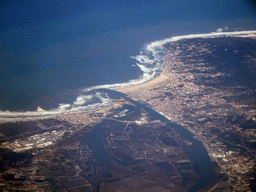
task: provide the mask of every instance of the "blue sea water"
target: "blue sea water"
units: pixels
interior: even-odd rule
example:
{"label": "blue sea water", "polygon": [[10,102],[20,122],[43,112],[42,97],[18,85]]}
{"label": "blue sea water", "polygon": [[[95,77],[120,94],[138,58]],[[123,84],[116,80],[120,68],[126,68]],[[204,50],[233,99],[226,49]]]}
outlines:
{"label": "blue sea water", "polygon": [[144,0],[138,1],[126,0],[122,1],[106,0],[77,0],[73,1],[67,0],[62,1],[54,0],[37,1],[33,0],[1,0],[0,5],[0,110],[21,111],[36,110],[38,106],[44,109],[49,109],[58,107],[60,103],[73,103],[82,92],[81,90],[92,86],[126,82],[130,80],[140,78],[144,73],[138,65],[138,61],[131,57],[141,54],[152,56],[145,52],[145,47],[148,43],[173,36],[186,34],[211,32],[219,28],[228,27],[229,31],[253,30],[256,25],[255,14],[251,1],[231,0],[224,1],[220,0],[197,0],[193,1],[187,0],[168,0],[156,1]]}

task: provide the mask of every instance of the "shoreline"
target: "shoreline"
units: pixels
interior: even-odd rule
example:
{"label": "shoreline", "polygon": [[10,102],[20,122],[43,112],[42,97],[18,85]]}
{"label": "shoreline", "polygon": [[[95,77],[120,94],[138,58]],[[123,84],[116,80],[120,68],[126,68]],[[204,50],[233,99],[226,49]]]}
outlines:
{"label": "shoreline", "polygon": [[[162,70],[159,75],[150,80],[138,83],[139,84],[132,84],[136,82],[120,83],[103,85],[99,85],[87,88],[86,89],[87,91],[101,89],[99,88],[111,89],[127,94],[135,94],[139,92],[145,92],[156,87],[160,85],[169,79],[167,75],[166,76]],[[247,37],[252,38],[256,38],[256,30],[252,30],[250,31],[245,31],[223,32],[216,32],[200,34],[193,34],[180,36],[176,36],[158,41],[155,41],[147,45],[147,50],[155,54],[156,54],[155,47],[161,47],[164,49],[163,45],[169,42],[178,41],[183,39],[204,38],[228,37],[241,37],[245,38]],[[73,104],[60,104],[59,108],[52,110],[42,110],[21,112],[13,111],[12,112],[7,110],[2,112],[0,109],[0,123],[2,120],[6,121],[17,118],[26,118],[30,117],[37,118],[46,117],[67,112],[74,112],[68,108]],[[149,58],[139,55],[134,57],[140,64],[142,72],[143,70],[143,65],[145,59],[151,62]],[[84,106],[75,106],[74,111],[86,110],[88,109],[80,109]],[[163,56],[163,63],[161,63],[161,66],[157,66],[161,71],[162,66],[165,65],[165,56]],[[140,80],[139,78],[135,81]]]}
{"label": "shoreline", "polygon": [[153,79],[150,80],[146,82],[140,84],[128,86],[127,87],[119,88],[115,89],[115,91],[121,92],[127,94],[135,93],[139,91],[140,92],[144,92],[149,90],[153,88],[158,85],[159,85],[167,80],[169,80],[169,77],[161,72],[158,76]]}

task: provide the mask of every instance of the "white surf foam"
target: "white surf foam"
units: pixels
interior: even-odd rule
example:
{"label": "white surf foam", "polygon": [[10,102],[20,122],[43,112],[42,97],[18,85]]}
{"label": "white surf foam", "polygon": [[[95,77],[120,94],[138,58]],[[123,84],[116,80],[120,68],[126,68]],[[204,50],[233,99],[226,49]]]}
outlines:
{"label": "white surf foam", "polygon": [[[0,111],[0,122],[5,119],[8,118],[15,120],[31,118],[40,117],[45,117],[68,112],[75,112],[85,110],[90,110],[108,106],[112,105],[111,101],[105,93],[104,93],[97,92],[90,95],[80,95],[72,105],[70,104],[60,104],[58,105],[60,106],[55,109],[49,110],[44,110],[40,107],[38,107],[37,111],[17,112],[4,111]],[[92,103],[92,100],[96,100],[94,101]]]}
{"label": "white surf foam", "polygon": [[[224,32],[218,29],[218,32],[207,33],[203,34],[193,34],[180,36],[176,36],[162,40],[152,42],[147,45],[143,51],[138,55],[130,57],[136,60],[136,66],[138,66],[143,73],[141,77],[137,79],[131,80],[129,82],[123,83],[110,84],[95,86],[83,89],[83,94],[77,97],[73,104],[59,104],[59,108],[47,111],[39,107],[37,111],[17,112],[4,111],[0,111],[0,120],[4,118],[16,118],[37,117],[53,115],[65,112],[74,111],[86,110],[91,109],[95,109],[101,107],[112,105],[111,101],[104,93],[97,92],[88,96],[88,91],[104,88],[105,89],[114,89],[138,84],[143,83],[152,79],[157,76],[160,72],[160,68],[163,60],[164,52],[163,45],[167,43],[186,39],[201,38],[231,37],[251,37],[256,36],[256,31],[246,31]],[[93,102],[94,98],[98,101]]]}
{"label": "white surf foam", "polygon": [[[140,69],[143,73],[143,75],[138,79],[131,80],[128,82],[124,83],[110,84],[95,86],[89,88],[85,88],[84,91],[90,91],[94,89],[98,89],[102,88],[109,89],[115,89],[119,88],[138,84],[143,83],[152,79],[157,75],[160,73],[160,69],[162,62],[162,61],[164,54],[164,50],[162,46],[167,43],[186,39],[201,38],[205,38],[228,37],[251,37],[256,35],[256,31],[252,31],[246,31],[224,32],[216,32],[201,34],[193,34],[180,36],[176,36],[162,40],[152,42],[147,45],[144,52],[140,52],[140,54],[135,56],[130,56],[138,62],[136,64]],[[150,55],[152,58],[151,60],[149,57]]]}
{"label": "white surf foam", "polygon": [[147,49],[150,50],[154,50],[156,46],[157,47],[161,46],[164,44],[165,44],[169,42],[172,42],[186,39],[201,38],[208,38],[225,37],[241,37],[239,36],[246,37],[255,36],[256,34],[256,30],[251,30],[253,31],[244,31],[226,32],[216,32],[201,34],[194,34],[179,36],[175,36],[171,38],[169,38],[162,40],[153,42],[147,45]]}
{"label": "white surf foam", "polygon": [[[156,77],[161,72],[160,69],[161,65],[163,61],[163,57],[165,54],[165,52],[162,46],[156,46],[156,47],[150,50],[148,48],[148,50],[144,52],[140,52],[140,54],[135,56],[131,56],[132,59],[136,60],[136,65],[143,73],[138,79],[134,79],[124,83],[108,84],[95,86],[87,88],[86,88],[82,91],[87,92],[96,89],[115,89],[123,87],[130,86],[143,83],[152,79]],[[144,53],[147,52],[148,54]]]}

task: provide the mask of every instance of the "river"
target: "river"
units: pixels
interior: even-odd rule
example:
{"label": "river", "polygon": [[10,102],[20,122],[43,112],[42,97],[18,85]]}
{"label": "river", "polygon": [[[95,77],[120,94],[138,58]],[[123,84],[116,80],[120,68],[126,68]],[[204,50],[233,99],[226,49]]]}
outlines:
{"label": "river", "polygon": [[[180,136],[184,140],[189,141],[193,145],[183,145],[182,147],[184,151],[190,158],[192,165],[194,169],[197,173],[198,177],[196,181],[187,192],[192,192],[199,191],[206,184],[211,181],[214,181],[218,178],[213,168],[213,163],[210,158],[206,150],[201,142],[195,139],[193,134],[183,127],[177,124],[170,121],[165,117],[149,107],[145,105],[131,99],[126,95],[122,93],[115,91],[103,89],[101,91],[108,93],[109,97],[113,99],[123,98],[127,100],[136,106],[136,108],[145,110],[152,121],[155,120],[159,120],[165,123],[169,127],[175,130]],[[96,160],[94,164],[94,170],[95,172],[96,165],[102,163],[111,167],[114,167],[113,163],[110,157],[103,144],[103,140],[100,136],[99,131],[100,126],[96,125],[87,138],[86,142],[89,148],[93,150],[93,154]],[[98,184],[98,180],[95,176],[94,190],[97,191]]]}

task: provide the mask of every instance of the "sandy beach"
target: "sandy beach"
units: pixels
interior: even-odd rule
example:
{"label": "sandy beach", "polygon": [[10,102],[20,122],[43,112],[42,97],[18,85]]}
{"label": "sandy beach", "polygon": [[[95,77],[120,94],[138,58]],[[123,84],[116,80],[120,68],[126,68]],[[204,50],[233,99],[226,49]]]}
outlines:
{"label": "sandy beach", "polygon": [[128,94],[139,92],[137,91],[143,92],[147,91],[151,89],[165,81],[169,79],[169,77],[165,75],[162,72],[160,75],[153,79],[144,83],[136,85],[133,85],[128,87],[120,88],[119,88],[115,90],[123,93]]}

